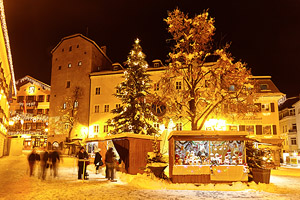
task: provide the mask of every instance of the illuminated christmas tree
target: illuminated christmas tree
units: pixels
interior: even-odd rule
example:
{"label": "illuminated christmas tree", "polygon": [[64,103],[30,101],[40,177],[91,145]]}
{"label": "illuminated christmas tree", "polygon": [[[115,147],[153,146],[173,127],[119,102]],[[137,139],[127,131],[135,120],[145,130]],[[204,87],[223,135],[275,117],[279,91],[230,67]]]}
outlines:
{"label": "illuminated christmas tree", "polygon": [[145,60],[145,55],[142,51],[142,48],[139,43],[139,39],[136,39],[135,43],[133,44],[133,48],[130,52],[126,62],[126,64],[128,67],[124,73],[125,80],[117,86],[117,92],[115,96],[122,101],[122,105],[118,108],[112,110],[112,113],[118,114],[114,118],[108,121],[108,124],[114,128],[110,133],[115,134],[126,132],[132,132],[136,134],[154,135],[158,131],[149,123],[156,121],[156,117],[152,114],[150,102],[147,102],[146,98],[149,94],[149,90],[151,86],[149,76],[147,73],[148,64]]}

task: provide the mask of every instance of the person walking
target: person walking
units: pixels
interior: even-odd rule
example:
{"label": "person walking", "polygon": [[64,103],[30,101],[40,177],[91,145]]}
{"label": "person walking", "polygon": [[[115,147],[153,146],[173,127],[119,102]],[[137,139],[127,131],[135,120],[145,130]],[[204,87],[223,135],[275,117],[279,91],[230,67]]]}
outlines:
{"label": "person walking", "polygon": [[33,176],[34,172],[35,165],[37,161],[40,161],[40,155],[37,153],[35,148],[34,148],[31,153],[30,153],[28,157],[29,169],[29,175],[32,176]]}
{"label": "person walking", "polygon": [[41,171],[40,177],[43,181],[44,180],[46,179],[46,175],[47,169],[49,166],[48,160],[49,158],[49,154],[46,148],[44,148],[44,152],[41,155],[41,159],[40,163]]}
{"label": "person walking", "polygon": [[52,163],[51,167],[52,165],[52,172],[54,173],[52,173],[54,178],[57,177],[58,171],[58,162],[60,162],[60,156],[58,151],[56,147],[51,153],[49,157],[51,163]]}
{"label": "person walking", "polygon": [[78,155],[78,179],[85,179],[87,164],[86,166],[88,159],[88,153],[85,151],[84,147],[81,147],[79,152]]}
{"label": "person walking", "polygon": [[116,157],[113,151],[113,149],[111,146],[106,153],[105,156],[105,162],[107,170],[107,179],[113,182],[117,181],[115,180],[114,179],[114,173],[115,161],[115,157]]}
{"label": "person walking", "polygon": [[103,165],[102,157],[99,151],[100,151],[100,149],[96,149],[95,152],[95,157],[94,162],[96,169],[96,174],[100,173],[99,172],[99,167]]}

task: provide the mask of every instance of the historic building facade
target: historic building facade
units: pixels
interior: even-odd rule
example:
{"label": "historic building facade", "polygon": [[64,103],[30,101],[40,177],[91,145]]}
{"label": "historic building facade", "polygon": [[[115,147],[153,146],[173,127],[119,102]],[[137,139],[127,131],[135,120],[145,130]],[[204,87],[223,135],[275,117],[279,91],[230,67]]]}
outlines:
{"label": "historic building facade", "polygon": [[50,102],[49,123],[50,127],[49,131],[48,144],[51,145],[54,143],[59,144],[61,148],[66,142],[71,144],[74,140],[86,138],[88,133],[89,115],[90,81],[89,75],[93,72],[112,69],[112,63],[106,54],[106,47],[100,47],[92,40],[80,34],[76,34],[63,38],[52,51],[51,95]]}
{"label": "historic building facade", "polygon": [[24,142],[24,149],[31,149],[34,147],[41,147],[46,146],[48,129],[48,116],[49,112],[50,90],[50,86],[42,82],[27,75],[24,77],[16,81],[17,93],[17,97],[10,101],[10,124],[8,134],[10,137],[14,137],[23,138]]}
{"label": "historic building facade", "polygon": [[11,97],[15,95],[16,90],[15,89],[15,80],[11,53],[10,48],[9,40],[6,23],[4,9],[3,1],[0,0],[0,157],[8,154],[7,139],[7,132],[9,121],[9,104],[8,102]]}

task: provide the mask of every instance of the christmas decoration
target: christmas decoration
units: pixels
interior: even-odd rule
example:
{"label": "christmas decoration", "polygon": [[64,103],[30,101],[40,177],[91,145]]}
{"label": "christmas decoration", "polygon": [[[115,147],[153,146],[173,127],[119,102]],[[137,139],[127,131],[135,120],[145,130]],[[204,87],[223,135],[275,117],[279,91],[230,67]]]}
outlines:
{"label": "christmas decoration", "polygon": [[[115,96],[122,101],[122,105],[118,108],[112,110],[112,113],[118,114],[113,118],[108,120],[108,124],[114,128],[110,133],[115,134],[126,132],[132,132],[136,134],[154,135],[154,137],[157,133],[156,129],[149,122],[155,122],[156,118],[151,111],[151,105],[146,99],[149,94],[150,85],[150,81],[149,76],[147,73],[148,64],[145,60],[145,55],[142,51],[142,47],[140,45],[140,40],[136,39],[135,43],[133,44],[133,48],[130,52],[126,64],[128,67],[124,73],[124,81],[119,84],[116,88],[117,94],[116,92]],[[157,148],[157,141],[155,140],[154,147]],[[154,151],[159,151],[156,149],[154,149]]]}

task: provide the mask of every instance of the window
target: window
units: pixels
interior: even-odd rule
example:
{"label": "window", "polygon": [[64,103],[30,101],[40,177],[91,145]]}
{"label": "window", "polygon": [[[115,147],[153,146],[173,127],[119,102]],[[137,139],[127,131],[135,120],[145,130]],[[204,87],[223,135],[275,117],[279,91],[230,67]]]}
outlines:
{"label": "window", "polygon": [[100,87],[97,87],[96,90],[95,94],[98,95],[100,95]]}
{"label": "window", "polygon": [[64,130],[68,130],[69,128],[69,124],[65,124],[64,128],[66,129]]}
{"label": "window", "polygon": [[271,135],[271,126],[269,125],[264,125],[263,128],[263,134],[266,135]]}
{"label": "window", "polygon": [[268,103],[264,104],[261,104],[262,111],[268,111],[266,112],[270,111],[270,107]]}
{"label": "window", "polygon": [[291,145],[297,145],[296,138],[297,137],[292,137],[291,140]]}
{"label": "window", "polygon": [[268,85],[266,84],[260,84],[260,89],[263,90],[268,90]]}
{"label": "window", "polygon": [[64,103],[63,105],[63,109],[66,109],[67,107],[67,103]]}
{"label": "window", "polygon": [[119,109],[121,106],[121,104],[116,104],[116,109]]}
{"label": "window", "polygon": [[60,67],[59,65],[58,70],[61,70],[61,66]]}
{"label": "window", "polygon": [[50,95],[47,95],[47,102],[50,102]]}
{"label": "window", "polygon": [[74,108],[77,108],[78,107],[78,103],[77,99],[74,103]]}
{"label": "window", "polygon": [[77,48],[79,48],[79,45],[77,45]]}
{"label": "window", "polygon": [[49,114],[49,109],[45,109],[45,114]]}
{"label": "window", "polygon": [[70,46],[69,49],[69,51],[72,51],[72,46]]}
{"label": "window", "polygon": [[159,130],[159,126],[160,128],[159,123],[154,123],[153,125],[156,130]]}
{"label": "window", "polygon": [[176,123],[176,130],[178,131],[182,131],[182,123]]}
{"label": "window", "polygon": [[178,90],[182,89],[182,82],[181,81],[177,81],[176,84],[176,89]]}
{"label": "window", "polygon": [[26,99],[27,103],[31,103],[35,101],[35,96],[27,96],[27,101]]}
{"label": "window", "polygon": [[40,123],[36,123],[37,125],[37,129],[41,129],[42,127],[42,123],[38,122]]}
{"label": "window", "polygon": [[104,105],[104,112],[109,112],[109,105]]}
{"label": "window", "polygon": [[154,86],[154,91],[159,91],[159,83],[155,83]]}
{"label": "window", "polygon": [[116,89],[116,94],[119,94],[120,93],[120,89]]}
{"label": "window", "polygon": [[289,111],[289,115],[292,116],[296,115],[295,114],[295,109],[290,109]]}
{"label": "window", "polygon": [[235,85],[230,85],[229,87],[229,91],[233,91],[231,92],[235,91]]}
{"label": "window", "polygon": [[66,88],[70,88],[70,81],[67,81]]}
{"label": "window", "polygon": [[273,131],[273,135],[277,135],[277,129],[276,125],[272,125]]}
{"label": "window", "polygon": [[104,125],[103,130],[103,132],[108,132],[108,125]]}
{"label": "window", "polygon": [[37,114],[43,114],[43,109],[37,109]]}
{"label": "window", "polygon": [[32,113],[33,114],[34,113],[34,109],[27,109],[27,113]]}
{"label": "window", "polygon": [[94,125],[94,133],[99,133],[99,125]]}
{"label": "window", "polygon": [[159,63],[154,63],[154,67],[159,67]]}
{"label": "window", "polygon": [[44,102],[44,95],[38,95],[38,102]]}
{"label": "window", "polygon": [[63,47],[62,52],[64,52],[64,48]]}
{"label": "window", "polygon": [[292,128],[293,130],[297,130],[297,128],[296,124],[292,124]]}
{"label": "window", "polygon": [[68,65],[68,68],[72,68],[70,67],[72,66],[70,62]]}
{"label": "window", "polygon": [[250,135],[254,135],[254,125],[247,125],[246,124],[245,129],[249,134]]}
{"label": "window", "polygon": [[95,105],[94,113],[95,111],[95,113],[99,113],[99,105]]}
{"label": "window", "polygon": [[298,114],[300,114],[300,108],[298,108]]}
{"label": "window", "polygon": [[79,61],[78,64],[78,66],[81,66],[82,65],[82,61]]}
{"label": "window", "polygon": [[19,103],[23,103],[24,99],[24,96],[18,96],[17,99],[18,104]]}

